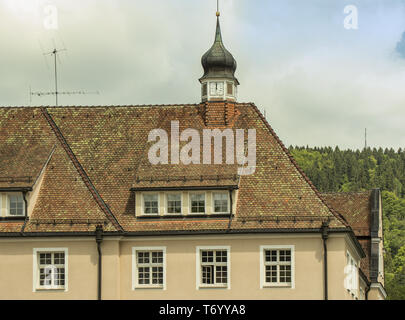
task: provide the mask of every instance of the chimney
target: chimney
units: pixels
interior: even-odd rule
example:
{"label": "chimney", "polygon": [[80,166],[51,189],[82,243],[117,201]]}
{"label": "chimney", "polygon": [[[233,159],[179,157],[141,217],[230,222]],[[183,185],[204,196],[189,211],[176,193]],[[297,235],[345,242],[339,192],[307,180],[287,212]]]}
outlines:
{"label": "chimney", "polygon": [[234,102],[224,101],[211,101],[203,103],[203,117],[205,126],[210,127],[210,126],[215,127],[232,127],[239,113],[236,108]]}

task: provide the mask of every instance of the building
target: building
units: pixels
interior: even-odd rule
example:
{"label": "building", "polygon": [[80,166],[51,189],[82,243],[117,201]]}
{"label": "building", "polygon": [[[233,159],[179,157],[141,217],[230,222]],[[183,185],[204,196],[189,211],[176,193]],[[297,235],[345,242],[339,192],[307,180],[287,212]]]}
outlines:
{"label": "building", "polygon": [[[381,204],[379,192],[374,190],[369,200],[347,202],[344,195],[321,195],[299,167],[254,103],[237,103],[236,60],[223,46],[218,13],[215,43],[202,59],[204,74],[201,80],[201,103],[190,105],[76,107],[0,108],[0,299],[367,299],[384,299],[383,279],[378,265],[382,263]],[[247,143],[248,153],[254,156],[254,163],[240,155],[237,162],[229,160],[224,146],[215,148],[217,135],[226,137],[226,143]],[[150,155],[157,139],[155,129],[170,133],[170,145],[159,149],[156,165]],[[205,148],[203,142],[206,132],[213,135],[214,144]],[[249,130],[254,130],[255,149],[251,148]],[[356,220],[359,211],[365,221]],[[201,138],[195,145],[188,142]],[[165,163],[170,150],[170,163]],[[224,153],[215,158],[221,149]]]}

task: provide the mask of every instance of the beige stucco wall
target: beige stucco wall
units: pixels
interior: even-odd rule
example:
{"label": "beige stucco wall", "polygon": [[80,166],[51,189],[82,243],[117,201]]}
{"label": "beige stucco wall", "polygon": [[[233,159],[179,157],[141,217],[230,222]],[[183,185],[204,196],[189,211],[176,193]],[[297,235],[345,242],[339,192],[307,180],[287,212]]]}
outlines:
{"label": "beige stucco wall", "polygon": [[[321,237],[317,234],[308,235],[291,234],[289,235],[249,235],[193,236],[126,238],[106,238],[102,244],[103,260],[103,299],[323,299],[323,250]],[[94,238],[57,241],[50,238],[41,240],[26,239],[20,240],[0,239],[0,299],[97,299],[97,250]],[[62,248],[68,248],[68,291],[33,292],[33,248]],[[260,245],[293,245],[295,254],[295,288],[260,288]],[[196,289],[196,246],[230,246],[230,289]],[[158,289],[132,289],[132,247],[161,247],[166,247],[166,290]],[[351,299],[344,287],[344,268],[346,261],[347,238],[343,235],[332,235],[328,240],[329,298],[334,299]]]}
{"label": "beige stucco wall", "polygon": [[[59,241],[52,240],[42,241],[20,241],[8,242],[10,240],[0,239],[0,299],[95,299],[97,296],[97,271],[96,266],[97,260],[95,241]],[[49,291],[33,292],[33,248],[68,248],[68,291]]]}
{"label": "beige stucco wall", "polygon": [[[121,275],[128,275],[132,274],[132,247],[137,246],[143,247],[166,246],[167,262],[167,275],[166,290],[158,289],[138,289],[132,290],[132,279],[128,277],[121,277],[121,298],[126,299],[322,299],[322,272],[321,239],[312,237],[288,238],[289,237],[252,236],[220,238],[207,236],[203,238],[171,238],[151,240],[124,241],[121,246]],[[260,245],[295,245],[295,288],[270,288],[260,289]],[[196,289],[196,246],[230,246],[230,266],[231,288]]]}

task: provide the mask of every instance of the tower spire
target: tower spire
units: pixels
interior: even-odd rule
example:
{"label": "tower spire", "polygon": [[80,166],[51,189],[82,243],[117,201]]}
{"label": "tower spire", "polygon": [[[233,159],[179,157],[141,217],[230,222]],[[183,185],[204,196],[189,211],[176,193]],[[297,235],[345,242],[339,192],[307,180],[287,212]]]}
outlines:
{"label": "tower spire", "polygon": [[202,85],[202,101],[223,101],[225,100],[236,101],[238,81],[235,75],[237,65],[236,61],[230,52],[224,47],[221,31],[219,17],[220,17],[219,4],[219,0],[217,0],[217,8],[216,15],[217,19],[215,37],[213,45],[203,56],[201,60],[204,71],[204,75],[199,80]]}

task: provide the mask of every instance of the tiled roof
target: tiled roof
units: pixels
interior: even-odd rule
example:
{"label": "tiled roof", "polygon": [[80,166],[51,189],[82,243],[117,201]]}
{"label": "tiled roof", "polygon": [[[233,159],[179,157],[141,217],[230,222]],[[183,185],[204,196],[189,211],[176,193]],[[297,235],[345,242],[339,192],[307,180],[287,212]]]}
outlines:
{"label": "tiled roof", "polygon": [[[0,132],[4,132],[8,138],[0,140],[0,148],[11,145],[7,141],[15,139],[26,142],[28,150],[38,150],[43,165],[53,147],[54,152],[46,168],[39,197],[30,220],[25,227],[24,232],[92,231],[97,224],[104,223],[106,230],[114,231],[122,229],[129,232],[160,232],[173,230],[190,231],[202,230],[315,229],[321,226],[322,221],[329,220],[331,228],[347,228],[347,223],[326,204],[316,189],[300,169],[254,104],[235,104],[237,116],[229,126],[235,129],[256,129],[257,151],[257,165],[255,174],[244,176],[237,176],[237,165],[150,165],[147,156],[149,148],[148,133],[157,128],[170,132],[171,121],[179,121],[181,131],[190,127],[200,132],[204,129],[204,105],[141,106],[35,108],[0,108]],[[239,186],[235,218],[195,218],[143,220],[135,217],[135,196],[131,188],[154,187],[188,187],[193,186]],[[12,172],[18,165],[11,165],[8,171],[10,161],[8,155],[0,159],[0,171]],[[22,147],[17,158],[21,167],[30,168],[30,160]]]}
{"label": "tiled roof", "polygon": [[370,236],[371,202],[371,191],[366,191],[364,192],[334,193],[323,193],[322,195],[327,202],[338,212],[343,215],[348,222],[352,228],[356,236]]}
{"label": "tiled roof", "polygon": [[0,188],[32,187],[34,184],[51,153],[56,140],[41,112],[38,108],[0,108]]}
{"label": "tiled roof", "polygon": [[360,243],[366,256],[365,258],[361,259],[360,266],[365,275],[370,279],[370,269],[371,247],[371,199],[372,191],[367,191],[363,192],[335,193],[323,193],[322,195],[327,202],[338,212],[344,216],[347,221],[348,221]]}

